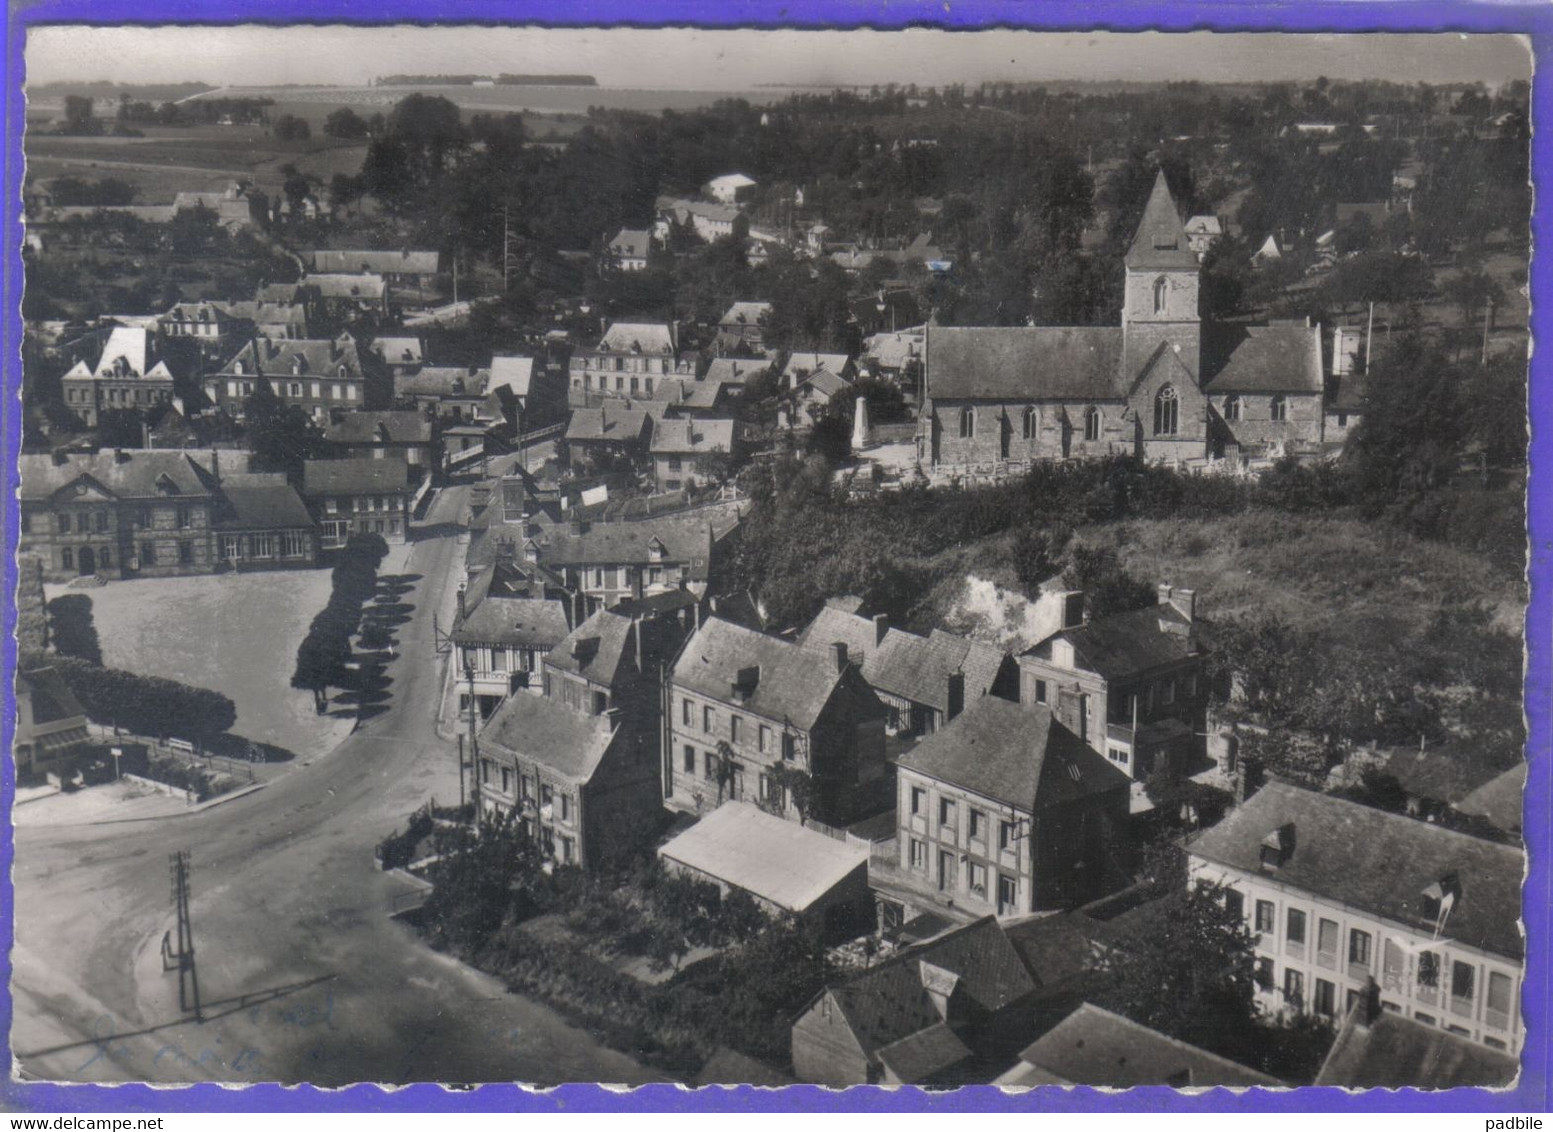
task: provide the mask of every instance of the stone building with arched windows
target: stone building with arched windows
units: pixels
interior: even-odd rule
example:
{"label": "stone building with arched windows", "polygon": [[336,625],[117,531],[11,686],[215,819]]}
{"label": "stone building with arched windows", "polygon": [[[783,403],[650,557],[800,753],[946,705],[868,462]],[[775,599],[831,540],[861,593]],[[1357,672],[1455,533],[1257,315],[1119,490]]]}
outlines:
{"label": "stone building with arched windows", "polygon": [[941,468],[1124,454],[1186,462],[1229,457],[1316,453],[1323,439],[1323,365],[1320,327],[1301,322],[1261,325],[1206,323],[1199,314],[1200,267],[1166,182],[1159,174],[1128,253],[1122,319],[1120,327],[927,327],[924,351],[926,394],[918,432],[918,455],[923,464]]}

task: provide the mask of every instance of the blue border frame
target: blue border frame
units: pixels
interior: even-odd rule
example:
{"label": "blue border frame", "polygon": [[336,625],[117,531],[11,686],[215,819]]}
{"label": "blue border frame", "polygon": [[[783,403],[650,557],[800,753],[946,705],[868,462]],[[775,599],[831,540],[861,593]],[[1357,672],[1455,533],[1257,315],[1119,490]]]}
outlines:
{"label": "blue border frame", "polygon": [[[776,1091],[647,1085],[625,1094],[579,1084],[533,1093],[511,1085],[486,1085],[465,1093],[424,1084],[390,1091],[371,1084],[337,1090],[259,1085],[235,1089],[207,1083],[174,1090],[138,1085],[54,1085],[6,1081],[0,1088],[0,1108],[36,1112],[543,1112],[838,1111],[1265,1112],[1547,1112],[1550,1100],[1550,874],[1548,856],[1553,813],[1550,701],[1553,635],[1553,515],[1549,479],[1553,456],[1553,403],[1548,362],[1539,351],[1531,370],[1528,529],[1531,549],[1525,706],[1529,727],[1525,838],[1531,858],[1523,912],[1528,938],[1523,1006],[1527,1028],[1520,1081],[1513,1090],[1369,1091],[1306,1088],[1290,1092],[1216,1090],[1194,1097],[1156,1086],[1120,1093],[1046,1088],[1018,1097],[980,1086],[945,1094],[860,1088],[838,1093],[806,1085]],[[7,5],[5,51],[4,235],[0,318],[6,345],[3,360],[4,543],[14,547],[19,532],[16,455],[20,445],[23,50],[27,27],[53,23],[360,23],[525,23],[548,26],[855,27],[1027,28],[1035,30],[1440,31],[1520,33],[1530,36],[1534,57],[1532,169],[1539,188],[1553,177],[1553,6],[1529,3],[1392,2],[1370,3],[1303,0],[1297,3],[1048,0],[1038,6],[1016,0],[793,0],[781,5],[745,0],[517,0],[278,0],[46,0]],[[1553,264],[1545,253],[1553,227],[1553,204],[1539,191],[1533,216],[1532,339],[1553,330],[1553,317],[1538,300],[1553,295]],[[0,720],[0,743],[9,751],[14,729],[10,674],[15,664],[15,561],[6,553],[0,644],[7,710]],[[0,1056],[10,1066],[12,921],[0,919],[0,1029]],[[10,879],[15,844],[8,821],[0,829],[0,910],[12,907]],[[8,758],[0,767],[0,807],[8,814],[15,796],[14,770]]]}

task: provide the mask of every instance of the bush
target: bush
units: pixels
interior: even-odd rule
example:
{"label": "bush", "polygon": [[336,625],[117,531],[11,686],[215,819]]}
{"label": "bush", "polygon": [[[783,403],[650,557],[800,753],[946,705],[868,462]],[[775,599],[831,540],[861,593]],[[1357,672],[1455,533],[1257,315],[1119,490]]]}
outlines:
{"label": "bush", "polygon": [[51,600],[47,606],[50,639],[56,652],[62,656],[78,658],[92,665],[101,666],[103,661],[98,635],[94,624],[91,598],[81,594],[66,594]]}
{"label": "bush", "polygon": [[141,735],[163,737],[176,736],[195,740],[227,731],[235,721],[235,706],[229,698],[212,690],[194,687],[158,677],[145,676],[92,664],[75,657],[58,657],[51,665],[66,681],[90,720]]}
{"label": "bush", "polygon": [[414,858],[415,848],[434,831],[435,824],[429,809],[418,810],[411,816],[404,831],[392,834],[379,843],[376,854],[384,871],[407,866]]}

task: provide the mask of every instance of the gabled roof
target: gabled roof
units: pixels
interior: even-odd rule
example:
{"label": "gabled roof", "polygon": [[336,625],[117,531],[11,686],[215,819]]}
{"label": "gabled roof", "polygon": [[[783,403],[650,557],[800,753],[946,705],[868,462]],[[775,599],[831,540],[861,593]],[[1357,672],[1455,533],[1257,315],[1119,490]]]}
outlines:
{"label": "gabled roof", "polygon": [[1204,391],[1210,394],[1234,392],[1320,394],[1324,389],[1320,327],[1301,324],[1258,326],[1204,323],[1201,334],[1202,348],[1202,382]]}
{"label": "gabled roof", "polygon": [[621,229],[608,243],[609,251],[622,258],[645,258],[650,250],[650,234],[647,230]]}
{"label": "gabled roof", "polygon": [[674,685],[724,703],[736,700],[733,688],[741,672],[757,671],[754,687],[739,701],[749,713],[776,720],[786,720],[801,730],[811,728],[843,684],[843,673],[797,644],[751,630],[714,616],[705,621],[680,654],[672,675]]}
{"label": "gabled roof", "polygon": [[19,457],[20,499],[36,502],[48,501],[59,492],[80,481],[97,487],[118,499],[177,497],[196,499],[216,494],[206,472],[184,451],[128,449],[118,453],[109,449],[89,454],[69,454],[61,465],[49,454],[23,454]]}
{"label": "gabled roof", "polygon": [[935,399],[981,399],[1019,401],[1064,400],[1115,400],[1125,398],[1130,390],[1121,368],[1124,333],[1121,327],[932,327],[926,332],[925,358],[929,394]]}
{"label": "gabled roof", "polygon": [[1509,832],[1520,832],[1523,823],[1525,804],[1524,792],[1527,775],[1527,765],[1523,762],[1509,769],[1471,792],[1455,806],[1459,813],[1483,817],[1499,829]]}
{"label": "gabled roof", "polygon": [[325,433],[326,439],[333,443],[349,445],[360,445],[384,443],[411,444],[427,444],[433,439],[433,424],[422,412],[415,410],[358,410],[343,414],[340,419],[329,426]]}
{"label": "gabled roof", "polygon": [[972,1052],[946,1023],[941,1022],[895,1041],[879,1049],[876,1056],[894,1080],[902,1084],[929,1083],[938,1075],[959,1065],[971,1058]]}
{"label": "gabled roof", "polygon": [[[1137,610],[1121,613],[1058,632],[1022,654],[1050,662],[1053,658],[1052,642],[1060,638],[1072,643],[1076,664],[1111,680],[1124,680],[1162,665],[1173,663],[1199,654],[1202,650],[1188,633],[1191,623],[1170,604],[1161,603]],[[1174,631],[1166,626],[1176,626],[1180,631]]]}
{"label": "gabled roof", "polygon": [[249,321],[260,327],[268,325],[306,326],[306,309],[302,304],[290,302],[252,301],[237,301],[218,304],[220,308],[233,318]]}
{"label": "gabled roof", "polygon": [[1524,855],[1518,849],[1452,831],[1430,823],[1273,781],[1188,845],[1191,856],[1254,874],[1262,873],[1262,846],[1268,835],[1292,826],[1293,846],[1276,870],[1266,870],[1280,883],[1431,934],[1435,923],[1423,915],[1423,892],[1453,874],[1458,892],[1440,936],[1518,961],[1524,956],[1524,943],[1519,925]]}
{"label": "gabled roof", "polygon": [[1191,216],[1185,224],[1184,229],[1189,235],[1221,235],[1223,231],[1222,224],[1218,216],[1209,214]]}
{"label": "gabled roof", "polygon": [[848,381],[829,370],[821,369],[796,382],[795,389],[811,389],[827,402],[852,387]]}
{"label": "gabled roof", "polygon": [[1520,1068],[1516,1057],[1388,1011],[1365,1022],[1362,1003],[1346,1017],[1313,1084],[1346,1088],[1424,1089],[1499,1088],[1514,1083]]}
{"label": "gabled roof", "polygon": [[626,407],[625,402],[607,401],[596,408],[580,408],[572,410],[564,437],[568,441],[581,441],[638,442],[647,440],[651,426],[651,417],[646,409],[638,407]]}
{"label": "gabled roof", "polygon": [[[15,676],[17,694],[31,697],[31,722],[35,727],[79,719],[84,728],[84,709],[64,678],[54,668],[44,667],[25,672],[18,670]],[[18,740],[25,741],[28,736],[18,735]]]}
{"label": "gabled roof", "polygon": [[803,647],[826,652],[832,643],[839,642],[846,644],[849,659],[861,665],[867,664],[881,643],[877,626],[873,619],[860,616],[856,612],[861,606],[861,599],[849,597],[829,599],[799,635],[798,642]]}
{"label": "gabled roof", "polygon": [[534,358],[512,355],[494,355],[489,368],[489,391],[503,387],[510,388],[517,397],[526,397],[530,392],[533,374]]}
{"label": "gabled roof", "polygon": [[417,337],[378,336],[372,340],[371,349],[387,363],[398,365],[413,364],[418,365],[423,362],[423,344],[421,339]]}
{"label": "gabled roof", "polygon": [[708,521],[692,517],[670,517],[626,522],[600,522],[580,532],[566,526],[556,526],[536,538],[541,561],[550,566],[619,565],[645,565],[659,561],[687,566],[691,580],[703,580],[707,578],[714,536],[726,532],[728,525],[721,522],[715,532]]}
{"label": "gabled roof", "polygon": [[967,704],[965,711],[898,758],[899,766],[1030,812],[1108,791],[1128,788],[1130,779],[1054,718],[1047,708],[1037,705],[1024,706],[986,695]]}
{"label": "gabled roof", "polygon": [[439,253],[435,251],[347,250],[318,249],[308,253],[313,271],[324,273],[436,274],[439,269]]}
{"label": "gabled roof", "polygon": [[303,463],[303,496],[344,495],[367,493],[386,494],[406,492],[409,473],[406,461],[396,458],[353,458],[334,460],[308,460]]}
{"label": "gabled roof", "polygon": [[383,276],[374,274],[346,274],[320,273],[307,275],[301,284],[316,289],[319,296],[323,298],[356,299],[374,300],[383,298],[386,292],[386,284]]}
{"label": "gabled roof", "polygon": [[769,367],[769,363],[759,360],[727,358],[718,358],[713,360],[702,379],[702,383],[714,383],[741,387],[757,375],[765,372]]}
{"label": "gabled roof", "polygon": [[925,962],[958,976],[951,1001],[951,1012],[961,1003],[987,1016],[1019,1002],[1034,991],[1036,985],[994,917],[990,915],[898,954],[852,979],[828,989],[866,1055],[872,1058],[882,1049],[944,1022],[923,985],[921,966]]}
{"label": "gabled roof", "polygon": [[614,687],[622,676],[622,669],[636,663],[636,641],[632,618],[610,610],[600,610],[584,621],[554,645],[546,658],[546,663],[562,671],[574,673],[596,683]]}
{"label": "gabled roof", "polygon": [[[525,648],[547,651],[561,642],[569,631],[565,601],[485,593],[451,633],[454,643],[471,645],[482,644]],[[490,572],[486,570],[487,584]]]}
{"label": "gabled roof", "polygon": [[735,301],[720,319],[720,325],[738,328],[746,326],[761,326],[765,324],[772,310],[772,303],[765,301]]}
{"label": "gabled roof", "polygon": [[1069,1085],[1121,1088],[1151,1085],[1195,1086],[1278,1087],[1283,1083],[1270,1076],[1164,1034],[1092,1004],[1085,1003],[1020,1054],[1022,1063],[993,1082],[1002,1086]]}
{"label": "gabled roof", "polygon": [[488,371],[478,370],[471,372],[468,368],[459,366],[423,366],[417,372],[394,375],[394,393],[396,397],[425,396],[482,398],[485,394],[485,385],[489,376]]}
{"label": "gabled roof", "polygon": [[953,643],[954,648],[963,649],[964,656],[959,663],[965,674],[965,696],[967,702],[977,696],[990,694],[1009,659],[1009,653],[995,644],[950,634],[944,630],[935,628],[930,635],[930,640],[944,644]]}
{"label": "gabled roof", "polygon": [[516,694],[507,697],[480,733],[481,747],[493,747],[530,759],[575,783],[585,783],[591,778],[613,741],[616,729],[608,716],[586,714],[544,697],[527,694]]}
{"label": "gabled roof", "polygon": [[315,524],[301,498],[282,473],[238,473],[224,475],[220,482],[220,492],[230,506],[225,516],[213,524],[217,529],[266,530],[314,528]]}
{"label": "gabled roof", "polygon": [[616,322],[610,326],[596,348],[598,353],[635,354],[673,356],[677,351],[677,335],[673,326],[663,323]]}
{"label": "gabled roof", "polygon": [[800,374],[813,375],[823,370],[835,375],[840,375],[851,361],[849,355],[842,353],[829,353],[809,351],[793,351],[788,354],[780,373],[780,377],[796,380]]}
{"label": "gabled roof", "polygon": [[687,419],[665,419],[657,422],[654,426],[650,452],[654,454],[681,454],[700,455],[731,452],[734,440],[735,422],[731,420]]}
{"label": "gabled roof", "polygon": [[[875,689],[946,713],[950,712],[949,685],[953,673],[961,672],[967,649],[963,640],[948,635],[926,638],[897,629],[890,629],[878,648],[868,655],[863,665],[863,677]],[[965,693],[964,701],[971,699],[972,693]]]}
{"label": "gabled roof", "polygon": [[657,849],[659,856],[736,887],[785,911],[801,914],[856,872],[867,871],[868,849],[832,838],[796,822],[785,820],[744,801],[730,801],[705,814],[692,826]]}
{"label": "gabled roof", "polygon": [[742,173],[734,172],[712,178],[708,183],[713,186],[738,188],[751,186],[757,184],[755,180]]}
{"label": "gabled roof", "polygon": [[94,374],[111,373],[116,363],[122,359],[127,371],[127,376],[148,376],[148,367],[161,367],[164,376],[171,376],[154,357],[152,332],[145,328],[117,326],[111,329],[97,362],[88,372]]}
{"label": "gabled roof", "polygon": [[[1444,746],[1426,749],[1407,748],[1388,751],[1380,771],[1394,778],[1407,794],[1453,805],[1462,801],[1479,788],[1506,771],[1503,758],[1485,757],[1476,743],[1452,743]],[[1517,759],[1517,767],[1524,768]]]}
{"label": "gabled roof", "polygon": [[1186,232],[1162,169],[1158,174],[1134,238],[1125,257],[1125,266],[1130,269],[1195,269],[1199,266],[1196,254],[1189,249]]}
{"label": "gabled roof", "polygon": [[[334,339],[297,339],[258,337],[242,345],[213,376],[251,376],[255,374],[274,377],[293,377],[295,364],[300,363],[300,376],[339,380],[338,367],[345,366],[345,380],[357,380],[362,376],[360,355],[354,340],[347,334]],[[237,375],[234,367],[239,360],[245,364],[246,374]]]}

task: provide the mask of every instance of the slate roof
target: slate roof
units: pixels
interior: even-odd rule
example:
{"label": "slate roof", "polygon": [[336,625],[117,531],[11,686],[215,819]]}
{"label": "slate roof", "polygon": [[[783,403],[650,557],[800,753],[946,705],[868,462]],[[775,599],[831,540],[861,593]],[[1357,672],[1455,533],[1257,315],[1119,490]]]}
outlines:
{"label": "slate roof", "polygon": [[951,1013],[961,1001],[989,1015],[1010,1006],[1035,991],[1035,984],[994,917],[989,915],[917,946],[908,948],[851,980],[828,989],[866,1055],[873,1056],[883,1048],[919,1032],[941,1025],[943,1021],[923,986],[920,965],[924,961],[960,976],[951,999]]}
{"label": "slate roof", "polygon": [[650,450],[654,454],[689,454],[696,455],[732,452],[736,422],[729,420],[689,419],[671,420],[665,419],[657,422],[654,427]]}
{"label": "slate roof", "polygon": [[626,408],[625,402],[608,401],[596,408],[579,408],[571,411],[564,439],[570,442],[607,442],[624,443],[646,441],[650,427],[650,415],[646,409],[637,407]]}
{"label": "slate roof", "polygon": [[650,248],[650,234],[647,230],[621,229],[609,242],[608,246],[610,251],[623,258],[646,258]]}
{"label": "slate roof", "polygon": [[965,1062],[973,1053],[946,1023],[940,1022],[890,1043],[876,1051],[879,1060],[900,1084],[912,1084],[929,1081],[938,1075]]}
{"label": "slate roof", "polygon": [[725,385],[743,386],[756,376],[766,371],[769,367],[768,362],[748,359],[718,358],[713,360],[702,379],[702,383],[717,383]]}
{"label": "slate roof", "polygon": [[511,355],[495,355],[492,359],[489,371],[489,379],[488,390],[504,387],[510,388],[517,397],[525,397],[530,393],[533,376],[534,358]]}
{"label": "slate roof", "polygon": [[648,564],[654,561],[652,545],[655,539],[664,546],[662,561],[689,566],[691,579],[705,580],[713,542],[713,533],[706,522],[695,518],[670,517],[638,521],[598,523],[579,533],[567,526],[557,526],[537,538],[541,560],[548,565],[595,565]]}
{"label": "slate roof", "polygon": [[1454,807],[1461,813],[1484,817],[1499,829],[1509,832],[1521,831],[1524,818],[1524,792],[1528,768],[1523,762],[1505,771],[1497,777],[1473,790]]}
{"label": "slate roof", "polygon": [[[166,366],[155,359],[153,352],[153,337],[150,330],[140,327],[115,326],[111,329],[95,366],[89,367],[79,362],[66,376],[83,376],[110,375],[115,362],[122,357],[129,371],[125,376],[154,376],[166,378],[172,377]],[[159,372],[148,373],[148,367]]]}
{"label": "slate roof", "polygon": [[1160,169],[1137,230],[1125,258],[1126,268],[1145,270],[1196,269],[1198,265],[1196,254],[1189,249],[1185,228],[1182,223],[1177,206],[1168,186],[1164,173]]}
{"label": "slate roof", "polygon": [[485,593],[450,634],[454,642],[463,645],[496,645],[549,651],[564,639],[570,631],[564,601]]}
{"label": "slate roof", "polygon": [[1254,874],[1261,873],[1261,846],[1268,835],[1286,826],[1293,826],[1294,848],[1274,874],[1280,884],[1317,895],[1418,930],[1424,930],[1423,892],[1453,873],[1461,889],[1442,932],[1444,938],[1519,961],[1525,953],[1519,923],[1524,855],[1518,849],[1457,833],[1429,823],[1274,781],[1188,845],[1191,856]]}
{"label": "slate roof", "polygon": [[[329,426],[325,433],[326,439],[333,443],[352,445],[382,443],[427,444],[433,439],[433,424],[422,412],[415,410],[358,410],[343,414],[340,419]],[[379,438],[380,427],[387,439]]]}
{"label": "slate roof", "polygon": [[[336,339],[276,339],[260,336],[246,343],[235,352],[214,376],[250,376],[256,374],[275,377],[293,376],[293,363],[300,360],[302,377],[321,377],[339,381],[338,366],[345,365],[347,372],[345,380],[359,380],[362,375],[360,355],[354,340],[346,334]],[[249,370],[247,374],[237,375],[233,367],[241,360]]]}
{"label": "slate roof", "polygon": [[320,298],[381,300],[386,292],[386,283],[382,276],[373,274],[345,274],[322,273],[307,275],[302,282],[305,286],[315,288]]}
{"label": "slate roof", "polygon": [[[946,714],[950,711],[949,681],[952,674],[961,670],[967,650],[963,640],[948,635],[926,638],[891,628],[878,648],[868,655],[863,665],[863,678],[876,689],[935,709]],[[968,702],[974,696],[967,691],[964,700]]]}
{"label": "slate roof", "polygon": [[751,325],[759,326],[764,324],[772,311],[772,303],[764,301],[740,301],[733,303],[720,320],[720,326],[731,326],[736,328]]}
{"label": "slate roof", "polygon": [[800,645],[752,630],[714,616],[706,620],[686,645],[674,667],[672,679],[675,686],[725,703],[734,700],[733,684],[741,670],[758,668],[758,678],[752,693],[741,703],[749,713],[776,720],[787,720],[800,729],[810,729],[838,691],[844,676]]}
{"label": "slate roof", "polygon": [[440,254],[436,251],[348,250],[316,249],[309,254],[313,271],[328,273],[436,274],[439,269]]}
{"label": "slate roof", "polygon": [[412,337],[379,336],[372,340],[371,349],[387,363],[397,365],[421,364],[423,360],[423,345],[420,338]]}
{"label": "slate roof", "polygon": [[[63,677],[54,669],[45,667],[26,672],[18,670],[15,676],[17,692],[31,695],[32,724],[38,726],[78,719],[85,725],[84,709]],[[27,736],[17,735],[18,741],[26,741]]]}
{"label": "slate roof", "polygon": [[57,492],[85,476],[117,498],[208,497],[214,493],[206,472],[183,451],[131,449],[123,451],[122,461],[112,449],[89,454],[70,454],[63,465],[55,465],[52,455],[23,453],[19,458],[21,500],[47,501]]}
{"label": "slate roof", "polygon": [[963,649],[965,653],[959,664],[965,674],[965,693],[967,701],[976,696],[990,694],[1009,659],[1009,654],[997,645],[948,633],[935,627],[930,634],[930,640]]}
{"label": "slate roof", "polygon": [[843,378],[828,370],[821,370],[813,373],[797,382],[796,389],[808,388],[816,392],[826,401],[851,388],[851,384]]}
{"label": "slate roof", "polygon": [[660,213],[665,212],[672,213],[681,224],[690,216],[700,216],[709,220],[730,223],[742,214],[737,207],[717,203],[665,196],[661,196],[656,199],[655,206]]}
{"label": "slate roof", "polygon": [[1164,625],[1171,624],[1184,628],[1192,624],[1171,605],[1162,603],[1137,610],[1121,613],[1058,632],[1022,654],[1050,662],[1053,655],[1052,642],[1061,637],[1072,643],[1076,664],[1111,681],[1125,680],[1154,668],[1186,659],[1201,652],[1186,633],[1170,631]]}
{"label": "slate roof", "polygon": [[588,782],[611,745],[616,730],[607,716],[586,714],[567,707],[560,702],[529,694],[508,696],[480,733],[481,747],[495,747],[512,754],[526,757],[576,783]]}
{"label": "slate roof", "polygon": [[221,494],[231,506],[227,514],[213,525],[218,529],[267,530],[312,528],[316,525],[301,498],[282,473],[237,473],[223,476],[219,484]]}
{"label": "slate roof", "polygon": [[677,334],[668,323],[656,323],[615,322],[609,327],[595,350],[600,353],[639,354],[673,356],[677,349]]}
{"label": "slate roof", "polygon": [[232,318],[250,321],[259,327],[280,325],[306,327],[307,321],[305,305],[291,302],[251,301],[238,301],[219,304]]}
{"label": "slate roof", "polygon": [[825,652],[834,641],[846,643],[849,660],[865,665],[881,643],[875,623],[871,618],[859,616],[856,611],[861,607],[861,599],[854,597],[829,599],[797,638],[801,646]]}
{"label": "slate roof", "polygon": [[1476,1087],[1491,1088],[1508,1086],[1515,1081],[1520,1068],[1516,1057],[1385,1010],[1365,1025],[1360,1004],[1346,1017],[1313,1084],[1347,1088],[1403,1088],[1436,1089]]}
{"label": "slate roof", "polygon": [[870,851],[765,812],[749,802],[729,801],[704,815],[693,825],[657,849],[660,856],[739,888],[788,912],[801,914],[855,873],[866,870]]}
{"label": "slate roof", "polygon": [[1039,705],[1024,706],[986,695],[969,703],[962,713],[898,758],[899,766],[1030,812],[1113,790],[1128,790],[1130,779]]}
{"label": "slate roof", "polygon": [[614,686],[624,664],[635,663],[635,644],[632,618],[610,610],[599,610],[556,642],[546,659],[547,663],[560,670],[576,674],[596,683]]}
{"label": "slate roof", "polygon": [[1482,786],[1504,773],[1506,768],[1503,759],[1483,759],[1476,744],[1455,743],[1447,746],[1423,750],[1408,748],[1388,751],[1380,771],[1393,777],[1408,794],[1453,805],[1460,802]]}
{"label": "slate roof", "polygon": [[1322,394],[1324,388],[1320,327],[1302,324],[1259,326],[1232,324],[1212,324],[1204,322],[1201,335],[1202,348],[1201,361],[1203,390],[1210,394],[1234,392]]}
{"label": "slate roof", "polygon": [[993,1083],[1008,1086],[1056,1084],[1122,1088],[1150,1085],[1198,1086],[1277,1087],[1282,1084],[1277,1079],[1164,1034],[1092,1004],[1085,1003],[1020,1054],[1022,1063]]}
{"label": "slate roof", "polygon": [[922,357],[925,341],[925,328],[917,327],[910,329],[876,334],[865,341],[864,355],[873,358],[882,368],[901,369],[911,360]]}
{"label": "slate roof", "polygon": [[459,366],[423,366],[417,372],[400,374],[394,376],[394,393],[396,397],[426,396],[447,397],[463,396],[477,398],[484,396],[488,372],[483,370],[471,372],[468,368]]}
{"label": "slate roof", "polygon": [[402,493],[407,491],[408,467],[404,460],[395,458],[352,458],[335,460],[304,460],[302,492],[304,496]]}
{"label": "slate roof", "polygon": [[809,375],[813,375],[823,370],[839,376],[849,363],[850,359],[848,355],[843,353],[828,353],[809,351],[793,351],[788,354],[778,375],[784,379],[796,380],[800,372]]}
{"label": "slate roof", "polygon": [[1190,217],[1183,228],[1188,234],[1221,235],[1223,231],[1222,223],[1217,215],[1203,214]]}
{"label": "slate roof", "polygon": [[926,333],[924,353],[929,395],[935,399],[974,399],[1024,401],[1057,400],[1113,400],[1126,398],[1130,385],[1121,372],[1124,333],[1121,327],[932,327]]}

